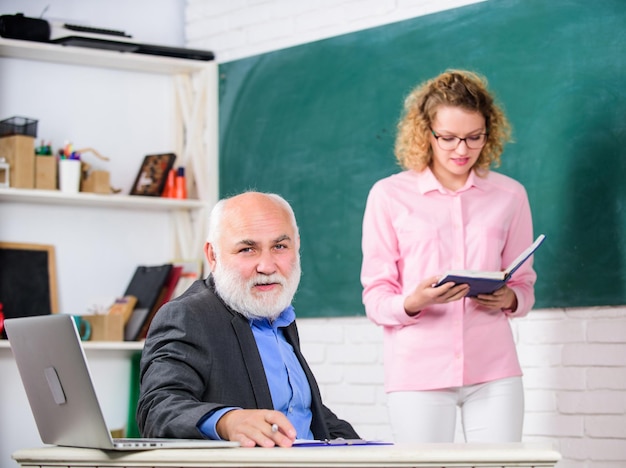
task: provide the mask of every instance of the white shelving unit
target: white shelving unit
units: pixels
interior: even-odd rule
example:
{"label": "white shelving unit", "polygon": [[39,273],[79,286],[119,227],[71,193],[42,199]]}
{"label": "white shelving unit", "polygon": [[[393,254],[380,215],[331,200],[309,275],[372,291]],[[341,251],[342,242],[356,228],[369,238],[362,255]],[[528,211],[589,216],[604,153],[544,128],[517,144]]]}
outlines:
{"label": "white shelving unit", "polygon": [[46,204],[58,206],[84,206],[96,208],[109,208],[135,210],[173,211],[196,210],[205,208],[208,204],[202,200],[186,199],[154,198],[150,197],[121,195],[105,195],[81,192],[74,194],[69,194],[54,190],[19,189],[11,188],[0,188],[0,202],[26,203],[33,204]]}
{"label": "white shelving unit", "polygon": [[127,53],[89,48],[66,46],[37,42],[0,38],[0,56],[14,58],[49,62],[63,64],[85,65],[103,68],[112,68],[151,73],[157,73],[173,75],[178,74],[189,74],[204,70],[208,66],[213,67],[215,62],[209,62],[168,57]]}
{"label": "white shelving unit", "polygon": [[[95,341],[88,341],[81,343],[86,352],[93,351],[109,351],[117,353],[123,356],[129,356],[136,352],[143,350],[143,341],[137,341],[131,342],[127,341],[117,342]],[[0,350],[10,350],[10,344],[8,340],[0,340]]]}
{"label": "white shelving unit", "polygon": [[[57,243],[53,232],[47,237],[39,227],[54,232],[57,223],[73,223],[65,228],[73,236],[93,238],[93,245],[105,246],[106,241],[125,246],[122,251],[111,252],[105,260],[115,257],[128,260],[130,265],[163,263],[171,259],[202,260],[201,246],[204,240],[208,210],[218,198],[218,181],[217,64],[213,62],[129,53],[0,38],[0,60],[8,59],[6,70],[11,70],[11,61],[19,61],[21,67],[12,79],[10,72],[0,86],[0,90],[10,97],[14,94],[11,87],[30,86],[30,89],[18,90],[24,96],[14,107],[23,109],[22,101],[36,101],[29,106],[38,118],[43,113],[39,123],[56,121],[70,113],[78,115],[65,126],[79,134],[90,131],[106,142],[108,151],[123,154],[110,158],[123,168],[112,171],[112,184],[114,175],[124,174],[126,186],[121,189],[127,194],[143,157],[150,152],[132,153],[133,165],[127,161],[125,144],[142,129],[142,136],[135,137],[141,143],[153,136],[160,138],[157,147],[177,153],[176,166],[185,166],[190,195],[198,199],[180,200],[112,194],[81,193],[69,195],[54,191],[14,189],[0,189],[0,215],[4,221],[0,228],[0,241],[54,244],[57,248],[61,308],[71,313],[84,313],[90,298],[73,301],[67,290],[69,270],[74,277],[75,266],[69,261],[90,260],[75,254],[61,242]],[[118,98],[118,94],[126,96],[115,105],[129,107],[136,98],[137,104],[146,108],[140,119],[134,117],[125,125],[113,126],[109,123],[120,115],[103,115],[90,126],[78,126],[103,105]],[[94,234],[89,232],[79,223],[84,220],[95,226],[95,216],[111,222]],[[156,75],[170,80],[169,96],[161,94],[162,83],[158,82],[151,88],[147,80]],[[123,73],[105,78],[104,85],[92,90],[87,86],[99,76],[113,70]],[[169,127],[153,123],[171,122],[168,148],[163,148],[162,129]],[[126,285],[132,272],[128,266],[122,273],[125,277],[115,285],[117,292]],[[87,88],[72,101],[73,87],[67,83],[72,81]],[[120,240],[116,224],[129,230],[126,236]],[[109,145],[111,130],[123,133],[113,135],[121,143]],[[69,97],[57,99],[63,105],[54,104],[54,95],[63,93]],[[113,287],[103,285],[104,295],[111,296]],[[169,99],[171,107],[154,105]],[[55,108],[67,106],[60,117]],[[132,245],[133,234],[139,241],[139,246]],[[116,93],[115,85],[124,87],[123,92]],[[24,234],[17,226],[24,221]],[[58,219],[50,219],[51,213],[58,213]],[[63,232],[56,232],[56,238],[63,238]],[[0,112],[2,104],[4,94],[0,94]],[[89,288],[91,295],[97,294],[94,288]],[[151,247],[155,254],[144,252]],[[142,92],[150,94],[139,99]],[[43,218],[39,224],[33,218]],[[169,244],[166,251],[162,242]],[[93,261],[101,264],[96,256]]]}
{"label": "white shelving unit", "polygon": [[[158,264],[175,259],[201,259],[208,210],[218,198],[218,84],[217,63],[6,39],[0,37],[0,120],[17,114],[39,119],[39,127],[58,135],[66,131],[72,140],[83,136],[89,143],[76,142],[76,147],[93,146],[112,160],[112,186],[115,176],[124,194],[128,192],[145,154],[170,151],[177,154],[176,166],[185,166],[192,199],[182,200],[112,194],[78,193],[74,194],[32,189],[0,189],[0,241],[51,244],[55,246],[60,313],[85,314],[85,299],[101,292],[106,297],[121,295],[137,265]],[[84,342],[84,347],[107,422],[111,429],[124,427],[127,416],[131,357],[142,350],[142,342]],[[16,449],[41,445],[8,342],[0,339],[0,410],[4,416],[0,425],[0,466],[18,466],[9,457]],[[50,138],[39,131],[38,138]]]}
{"label": "white shelving unit", "polygon": [[[191,168],[186,173],[198,197],[206,204],[180,203],[170,200],[159,200],[152,198],[140,201],[131,196],[108,196],[104,199],[95,194],[81,194],[75,198],[60,194],[47,193],[37,196],[29,191],[9,197],[4,191],[0,196],[2,201],[42,203],[60,203],[79,206],[105,206],[117,208],[135,207],[148,210],[181,211],[199,209],[212,205],[218,198],[218,135],[217,112],[218,101],[217,92],[217,64],[210,62],[103,50],[0,38],[0,57],[68,65],[74,65],[171,76],[174,80],[177,103],[176,132],[177,164]],[[189,257],[198,241],[196,233],[205,234],[202,224],[196,225],[185,217],[177,216],[175,220],[178,234],[175,256]]]}

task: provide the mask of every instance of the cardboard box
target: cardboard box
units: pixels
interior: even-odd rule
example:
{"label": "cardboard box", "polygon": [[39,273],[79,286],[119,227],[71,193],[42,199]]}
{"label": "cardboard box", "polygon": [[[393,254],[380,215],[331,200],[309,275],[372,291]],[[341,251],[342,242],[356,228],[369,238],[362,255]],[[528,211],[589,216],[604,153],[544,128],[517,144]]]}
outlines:
{"label": "cardboard box", "polygon": [[104,314],[100,315],[85,315],[81,317],[90,322],[92,329],[90,341],[123,341],[124,337],[124,330],[123,317],[120,315],[113,315]]}
{"label": "cardboard box", "polygon": [[44,156],[38,154],[35,158],[35,189],[53,190],[57,190],[57,159],[53,156],[48,155]]}
{"label": "cardboard box", "polygon": [[31,189],[35,187],[35,138],[30,136],[22,135],[13,135],[11,136],[0,137],[0,157],[4,157],[10,165],[10,187],[23,188]]}
{"label": "cardboard box", "polygon": [[108,171],[98,170],[91,170],[87,175],[82,181],[81,186],[81,192],[88,192],[104,194],[111,194],[110,181],[110,174]]}

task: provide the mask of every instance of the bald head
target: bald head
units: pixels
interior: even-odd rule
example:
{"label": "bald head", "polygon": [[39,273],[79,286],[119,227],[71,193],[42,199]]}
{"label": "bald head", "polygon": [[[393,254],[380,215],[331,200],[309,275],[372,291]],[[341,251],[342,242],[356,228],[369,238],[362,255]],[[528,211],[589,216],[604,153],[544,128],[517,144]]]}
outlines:
{"label": "bald head", "polygon": [[288,202],[280,196],[272,193],[250,192],[244,192],[244,193],[218,201],[211,212],[209,225],[208,242],[215,245],[220,237],[225,224],[230,223],[236,223],[242,220],[250,219],[254,216],[260,217],[264,217],[269,214],[278,215],[282,210],[289,221],[295,237],[299,239],[299,234],[294,212]]}

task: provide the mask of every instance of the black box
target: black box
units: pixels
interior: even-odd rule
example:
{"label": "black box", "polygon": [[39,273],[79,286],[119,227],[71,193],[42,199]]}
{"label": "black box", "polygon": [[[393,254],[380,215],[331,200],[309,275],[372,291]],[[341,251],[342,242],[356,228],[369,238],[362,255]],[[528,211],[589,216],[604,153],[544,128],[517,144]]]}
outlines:
{"label": "black box", "polygon": [[15,116],[0,122],[0,137],[16,135],[24,135],[33,137],[37,137],[37,128],[38,120],[23,117]]}
{"label": "black box", "polygon": [[42,19],[25,17],[22,12],[14,15],[0,15],[0,36],[5,38],[44,42],[49,42],[51,30],[50,25],[47,21]]}

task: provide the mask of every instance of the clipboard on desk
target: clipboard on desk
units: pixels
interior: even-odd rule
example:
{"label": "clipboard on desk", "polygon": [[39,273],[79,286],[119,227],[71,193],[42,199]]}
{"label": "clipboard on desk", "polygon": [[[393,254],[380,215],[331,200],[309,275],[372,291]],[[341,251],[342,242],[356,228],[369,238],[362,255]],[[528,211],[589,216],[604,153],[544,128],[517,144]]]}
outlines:
{"label": "clipboard on desk", "polygon": [[146,321],[150,317],[154,307],[158,306],[157,302],[159,298],[173,266],[172,264],[164,264],[153,266],[138,266],[128,286],[124,295],[131,295],[137,298],[136,306],[126,324],[124,332],[124,341],[133,341],[137,340]]}
{"label": "clipboard on desk", "polygon": [[376,445],[393,445],[392,442],[379,441],[362,439],[351,439],[337,438],[335,439],[314,440],[308,439],[298,439],[293,443],[293,447],[319,447],[342,446],[353,446]]}

